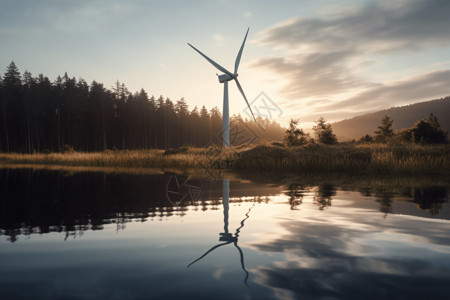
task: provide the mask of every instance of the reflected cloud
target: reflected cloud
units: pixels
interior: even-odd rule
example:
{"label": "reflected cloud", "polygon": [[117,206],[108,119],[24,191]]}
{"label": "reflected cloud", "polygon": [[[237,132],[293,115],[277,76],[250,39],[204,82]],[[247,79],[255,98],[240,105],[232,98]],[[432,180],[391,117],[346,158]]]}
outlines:
{"label": "reflected cloud", "polygon": [[[111,172],[105,173],[95,169],[76,170],[19,169],[0,169],[0,236],[5,235],[9,241],[14,242],[21,236],[27,238],[34,234],[44,234],[54,232],[61,232],[65,240],[82,237],[85,231],[114,228],[118,231],[124,230],[129,222],[165,221],[172,217],[183,218],[191,212],[223,209],[222,182],[209,182],[204,178],[193,177],[171,173],[129,173]],[[375,182],[371,185],[353,183],[345,188],[350,191],[359,191],[363,196],[379,203],[379,209],[386,217],[390,214],[401,214],[424,217],[449,219],[448,206],[448,187],[441,185],[434,186],[435,181],[424,183],[409,181],[405,184],[393,185],[388,182]],[[333,180],[322,181],[292,180],[285,186],[274,182],[275,178],[265,178],[266,184],[249,181],[233,181],[233,188],[229,196],[229,203],[263,203],[268,204],[279,201],[294,210],[309,211],[309,204],[314,203],[319,210],[334,207],[334,200],[341,189]]]}
{"label": "reflected cloud", "polygon": [[[440,297],[449,295],[446,283],[450,280],[450,237],[447,232],[450,227],[448,198],[448,185],[438,185],[438,181],[424,181],[362,178],[358,181],[340,177],[335,180],[331,178],[289,177],[283,186],[272,176],[255,183],[250,180],[233,181],[231,191],[229,181],[197,183],[195,178],[174,173],[142,174],[117,174],[97,172],[66,172],[0,169],[0,233],[5,247],[0,247],[3,258],[0,269],[3,287],[0,298],[48,298],[49,293],[61,298],[113,298],[141,299],[147,297],[166,298],[269,299],[338,298],[342,299]],[[231,245],[232,260],[220,261],[223,253],[211,253],[225,245]],[[74,231],[82,235],[86,230],[104,230],[100,232],[89,232],[84,239],[63,242],[60,236],[74,237]],[[62,232],[29,241],[23,241],[33,233]],[[433,205],[442,205],[438,215],[430,215]],[[127,228],[119,238],[111,227]],[[218,233],[219,242],[211,245],[209,237]],[[170,217],[170,222],[140,223],[160,218],[166,221]],[[23,242],[11,244],[5,240],[19,237]],[[200,188],[202,194],[197,198],[190,188]],[[240,248],[239,240],[245,232],[245,248]],[[379,208],[390,207],[386,218]],[[195,258],[192,266],[187,270],[185,265]],[[233,271],[228,268],[231,264],[239,264]],[[72,278],[82,278],[81,285]],[[168,194],[178,197],[166,199]],[[198,232],[209,232],[206,237]],[[176,217],[185,219],[172,221]]]}
{"label": "reflected cloud", "polygon": [[[446,222],[430,222],[426,219],[410,220],[401,216],[390,222],[380,222],[375,212],[367,211],[363,213],[359,211],[340,210],[334,213],[329,212],[325,215],[313,218],[306,217],[299,221],[286,221],[282,226],[288,233],[275,239],[251,244],[252,248],[266,252],[285,253],[285,260],[276,262],[269,266],[262,266],[252,271],[258,283],[276,290],[280,289],[290,293],[294,299],[311,298],[338,298],[349,299],[399,297],[442,297],[445,284],[450,278],[450,264],[447,257],[450,252],[450,240],[448,236],[442,241],[450,223]],[[344,220],[355,225],[351,228],[342,224]],[[428,242],[420,242],[417,237],[425,238]],[[361,224],[360,230],[356,224]]]}

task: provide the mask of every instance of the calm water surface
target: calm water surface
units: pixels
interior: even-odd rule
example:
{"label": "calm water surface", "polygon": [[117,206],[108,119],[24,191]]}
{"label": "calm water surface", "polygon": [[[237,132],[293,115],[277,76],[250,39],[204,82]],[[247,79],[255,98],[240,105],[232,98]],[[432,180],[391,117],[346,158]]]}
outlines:
{"label": "calm water surface", "polygon": [[330,179],[315,183],[299,180],[254,182],[250,180],[210,180],[172,174],[137,175],[84,172],[16,170],[0,169],[0,299],[389,299],[447,299],[450,291],[450,210],[449,199],[450,185],[437,184],[433,185],[412,181],[400,184],[390,182],[364,181],[341,183]]}

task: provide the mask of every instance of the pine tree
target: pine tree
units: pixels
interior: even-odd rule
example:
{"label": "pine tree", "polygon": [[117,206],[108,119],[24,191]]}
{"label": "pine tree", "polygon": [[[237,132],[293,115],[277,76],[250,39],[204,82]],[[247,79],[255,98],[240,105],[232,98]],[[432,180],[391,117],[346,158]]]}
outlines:
{"label": "pine tree", "polygon": [[317,125],[313,127],[314,132],[318,142],[324,144],[336,144],[337,142],[337,138],[335,134],[333,133],[332,129],[331,124],[327,123],[323,117],[321,117],[316,121]]}
{"label": "pine tree", "polygon": [[285,135],[284,140],[285,144],[289,146],[297,146],[307,144],[309,135],[304,133],[303,129],[297,128],[299,121],[299,119],[291,119],[289,124],[289,128],[285,130]]}
{"label": "pine tree", "polygon": [[31,73],[27,71],[25,71],[23,75],[23,92],[25,105],[26,115],[26,125],[27,137],[26,141],[28,153],[32,154],[31,153],[32,148],[31,141],[31,127],[30,122],[31,124],[30,118],[31,120],[30,112],[32,99],[34,98],[33,92],[35,83],[35,81],[33,78]]}
{"label": "pine tree", "polygon": [[389,116],[385,115],[385,116],[382,120],[381,125],[377,127],[380,130],[375,131],[376,137],[374,138],[378,141],[382,142],[386,142],[393,137],[394,134],[392,128],[393,121]]}
{"label": "pine tree", "polygon": [[[20,143],[19,138],[22,134],[21,129],[22,127],[20,114],[22,108],[21,77],[20,73],[13,60],[4,74],[2,83],[4,92],[3,94],[4,98],[2,102],[5,132],[6,146],[6,151],[9,152],[11,148],[20,148]],[[11,146],[10,142],[9,135],[17,137]]]}
{"label": "pine tree", "polygon": [[442,128],[441,127],[437,117],[432,113],[430,113],[427,119],[427,120],[432,127],[438,130]]}
{"label": "pine tree", "polygon": [[15,61],[12,61],[9,66],[8,66],[3,78],[3,84],[5,88],[9,89],[16,88],[20,88],[21,86],[21,76],[19,71],[14,62]]}
{"label": "pine tree", "polygon": [[[3,147],[3,134],[5,133],[5,143],[9,143],[10,142],[6,139],[8,138],[7,131],[7,126],[6,111],[3,110],[5,104],[4,101],[5,101],[3,93],[3,83],[2,76],[0,76],[0,109],[2,110],[0,116],[0,124],[2,124],[2,128],[3,128],[5,132],[1,131],[0,134],[0,150],[1,152],[4,148]],[[9,145],[7,145],[8,147],[9,149]],[[9,151],[9,150],[10,149],[6,150]]]}

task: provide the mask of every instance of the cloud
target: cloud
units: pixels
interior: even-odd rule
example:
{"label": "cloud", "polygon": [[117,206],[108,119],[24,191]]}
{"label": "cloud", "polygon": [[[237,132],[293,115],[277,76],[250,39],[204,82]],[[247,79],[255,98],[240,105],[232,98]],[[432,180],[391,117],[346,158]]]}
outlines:
{"label": "cloud", "polygon": [[354,10],[325,18],[300,18],[291,20],[268,29],[261,33],[257,41],[261,44],[291,49],[299,47],[315,51],[327,52],[339,50],[358,49],[367,52],[394,51],[416,49],[432,45],[448,45],[450,41],[450,31],[445,29],[450,28],[450,2],[446,0],[416,0],[412,1],[403,1],[398,4],[384,4],[384,2],[371,2],[358,10]]}
{"label": "cloud", "polygon": [[347,69],[347,63],[353,53],[352,51],[343,51],[341,52],[317,53],[286,58],[278,58],[268,57],[257,60],[251,64],[252,67],[263,68],[282,77],[287,78],[288,83],[281,92],[288,99],[293,99],[312,96],[313,95],[317,97],[343,91],[347,89],[365,85],[363,81],[352,75]]}
{"label": "cloud", "polygon": [[397,105],[408,104],[414,101],[422,100],[428,98],[439,98],[450,94],[450,70],[440,70],[394,82],[386,84],[380,84],[366,90],[344,101],[341,101],[322,108],[328,110],[333,110],[341,108],[345,108],[346,110],[357,109],[362,106],[369,110],[375,110],[392,106],[391,104],[393,100]]}
{"label": "cloud", "polygon": [[25,29],[28,33],[28,28],[38,28],[42,30],[75,33],[80,30],[90,32],[95,30],[108,28],[113,24],[122,21],[138,10],[135,3],[116,0],[97,0],[95,1],[75,1],[71,2],[51,1],[23,1],[19,2],[15,1],[14,5],[9,5],[8,9],[4,8],[0,9],[0,27],[5,28],[14,28],[19,32]]}
{"label": "cloud", "polygon": [[444,96],[450,93],[448,86],[450,72],[445,65],[432,67],[426,66],[416,68],[416,77],[406,77],[401,80],[380,82],[370,77],[374,75],[366,71],[372,67],[393,68],[387,61],[395,55],[395,59],[389,60],[395,64],[404,64],[400,55],[404,53],[420,53],[425,50],[450,45],[450,20],[450,1],[442,0],[415,0],[398,2],[373,1],[363,6],[337,10],[337,12],[314,18],[298,18],[289,20],[262,31],[256,40],[257,44],[280,50],[285,53],[279,57],[264,57],[252,62],[250,66],[275,74],[277,79],[285,83],[280,92],[287,106],[294,100],[308,106],[308,114],[315,115],[331,114],[325,110],[334,110],[330,113],[338,118],[346,117],[346,113],[361,113],[408,103]]}
{"label": "cloud", "polygon": [[58,11],[59,10],[49,11],[49,18],[53,19],[55,28],[62,31],[77,31],[81,29],[93,31],[91,30],[103,29],[119,19],[124,18],[135,12],[136,8],[133,3],[96,1],[97,2],[91,2],[80,5],[70,10]]}

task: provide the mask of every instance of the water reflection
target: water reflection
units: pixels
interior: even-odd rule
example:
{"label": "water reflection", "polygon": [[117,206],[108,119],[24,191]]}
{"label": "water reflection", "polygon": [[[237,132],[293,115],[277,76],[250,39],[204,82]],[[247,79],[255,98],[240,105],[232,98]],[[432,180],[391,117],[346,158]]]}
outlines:
{"label": "water reflection", "polygon": [[377,186],[371,188],[367,187],[358,189],[362,196],[369,197],[374,197],[380,205],[380,211],[384,213],[386,217],[389,213],[393,213],[393,205],[396,198],[405,199],[410,202],[415,203],[419,209],[428,211],[431,216],[435,216],[438,215],[443,203],[448,202],[448,188],[444,186],[411,187],[407,186],[399,187],[397,189],[390,187]]}
{"label": "water reflection", "polygon": [[307,192],[307,187],[301,184],[297,183],[291,183],[288,185],[288,189],[285,193],[289,198],[289,202],[291,210],[299,210],[300,205],[303,203],[303,198]]}
{"label": "water reflection", "polygon": [[384,217],[386,217],[390,212],[391,214],[393,210],[392,207],[394,193],[384,188],[381,187],[376,189],[376,191],[374,195],[376,199],[376,200],[380,205],[380,211],[384,213]]}
{"label": "water reflection", "polygon": [[[400,184],[368,180],[354,181],[291,179],[287,182],[273,181],[258,184],[250,180],[226,180],[215,182],[185,175],[166,173],[140,175],[93,172],[76,173],[5,169],[0,172],[0,298],[5,299],[144,299],[148,298],[167,299],[292,299],[315,298],[351,299],[372,298],[448,298],[450,274],[450,212],[448,184],[425,184],[413,181]],[[233,244],[219,257],[217,249]],[[63,240],[80,235],[84,238]],[[219,234],[218,242],[210,241]]]}
{"label": "water reflection", "polygon": [[[395,213],[393,206],[395,200],[405,200],[415,203],[420,210],[428,211],[431,216],[437,216],[442,208],[443,203],[448,202],[448,188],[444,186],[413,187],[409,186],[403,186],[395,187],[389,186],[378,185],[374,186],[358,186],[350,188],[346,187],[341,189],[354,190],[359,191],[362,196],[368,198],[373,198],[379,205],[379,211],[383,213],[386,218],[390,213]],[[338,188],[332,183],[327,182],[318,184],[316,187],[307,185],[303,183],[294,183],[290,182],[286,187],[284,194],[289,197],[288,199],[291,210],[299,210],[303,203],[304,197],[312,193],[314,194],[313,199],[314,204],[321,210],[332,206],[332,201],[338,190]],[[399,211],[396,213],[403,213]]]}
{"label": "water reflection", "polygon": [[257,242],[252,245],[256,250],[273,253],[286,253],[285,257],[269,266],[261,266],[254,272],[260,283],[283,291],[289,298],[298,299],[302,298],[313,299],[319,298],[358,299],[372,298],[376,299],[397,298],[410,299],[422,299],[430,297],[437,299],[444,299],[448,285],[450,265],[449,254],[450,239],[447,233],[450,226],[448,222],[430,222],[425,219],[410,219],[400,216],[386,223],[381,222],[375,213],[361,211],[357,212],[348,209],[313,217],[304,215],[301,221],[288,220],[282,223],[284,234],[277,238]]}
{"label": "water reflection", "polygon": [[[429,210],[431,215],[437,215],[442,207],[442,203],[446,202],[447,192],[445,187],[439,186],[430,187],[419,189],[414,189],[411,191],[413,198],[412,202],[416,203],[419,208],[422,209]],[[411,194],[405,194],[408,196]]]}
{"label": "water reflection", "polygon": [[202,259],[210,253],[220,247],[233,243],[233,244],[239,252],[240,258],[241,267],[245,274],[244,283],[248,287],[248,282],[249,273],[245,267],[244,255],[242,249],[238,246],[238,242],[239,234],[241,230],[244,226],[244,222],[250,217],[249,214],[254,205],[250,208],[245,215],[246,216],[240,223],[240,227],[237,228],[234,235],[230,233],[228,228],[229,224],[229,195],[230,189],[229,180],[223,180],[223,185],[222,189],[223,193],[223,203],[224,225],[224,232],[219,234],[219,241],[224,242],[214,246],[208,250],[201,256],[197,259],[190,263],[187,267],[189,267],[197,262]]}
{"label": "water reflection", "polygon": [[289,203],[291,207],[291,210],[299,210],[305,196],[313,191],[314,193],[313,202],[317,205],[319,210],[323,210],[328,207],[332,206],[332,197],[336,195],[336,188],[333,184],[329,183],[323,183],[319,184],[316,188],[300,183],[291,183],[287,186],[287,190],[285,193],[289,198]]}
{"label": "water reflection", "polygon": [[336,188],[331,184],[327,183],[325,184],[320,184],[318,187],[314,201],[319,208],[321,210],[322,210],[327,207],[331,206],[332,202],[331,204],[332,197],[336,195]]}
{"label": "water reflection", "polygon": [[[123,230],[129,222],[162,221],[172,217],[183,217],[190,211],[203,210],[218,210],[223,204],[222,183],[169,173],[140,175],[124,174],[107,174],[99,172],[87,172],[71,173],[64,171],[55,171],[23,169],[0,169],[1,188],[0,197],[0,235],[6,235],[11,242],[16,241],[18,236],[54,232],[63,232],[65,239],[82,235],[85,230],[102,230],[106,224],[114,224],[117,230]],[[287,196],[287,203],[292,210],[300,210],[306,198],[311,199],[320,211],[331,206],[338,190],[358,191],[365,198],[379,203],[379,209],[385,217],[393,213],[403,213],[423,216],[420,211],[428,212],[430,217],[449,218],[440,214],[444,203],[448,202],[448,186],[434,186],[392,185],[380,183],[356,183],[352,185],[337,185],[331,181],[312,184],[306,181],[292,181],[287,184],[259,184],[246,181],[233,181],[233,203],[243,202],[270,203],[270,197],[283,193]],[[417,209],[405,211],[404,205],[395,205],[403,201],[416,204]]]}
{"label": "water reflection", "polygon": [[[57,171],[22,169],[0,169],[0,235],[7,235],[10,242],[16,242],[19,235],[45,234],[51,232],[60,232],[65,234],[65,239],[79,237],[87,230],[102,230],[106,225],[115,224],[117,230],[124,230],[128,222],[162,221],[172,217],[184,217],[189,210],[195,211],[199,209],[203,211],[220,209],[222,202],[221,182],[212,182],[191,177],[166,173],[140,175],[126,174],[107,174],[99,172],[81,172],[71,173],[64,171]],[[279,194],[282,189],[278,186],[254,189],[255,184],[244,182],[233,182],[233,202],[268,202],[268,196]]]}
{"label": "water reflection", "polygon": [[202,190],[202,185],[200,180],[196,179],[191,176],[182,176],[174,173],[168,177],[165,187],[165,195],[167,200],[171,206],[178,206],[186,200],[191,205],[195,205],[200,198]]}

